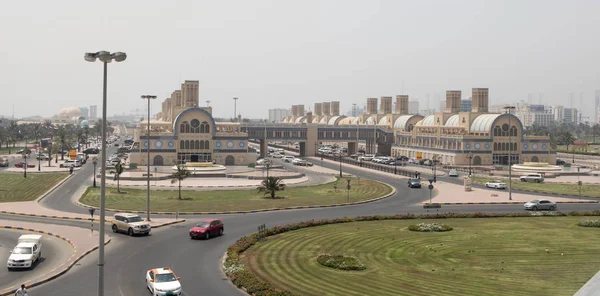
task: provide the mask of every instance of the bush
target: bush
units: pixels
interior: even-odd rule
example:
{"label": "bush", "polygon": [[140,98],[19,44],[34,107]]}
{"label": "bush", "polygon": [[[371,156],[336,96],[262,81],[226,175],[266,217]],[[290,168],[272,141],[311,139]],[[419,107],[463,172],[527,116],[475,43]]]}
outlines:
{"label": "bush", "polygon": [[583,220],[579,222],[578,225],[584,227],[600,227],[600,220]]}
{"label": "bush", "polygon": [[366,266],[356,258],[352,256],[335,255],[325,254],[320,254],[317,258],[317,260],[321,265],[332,268],[343,270],[365,270]]}
{"label": "bush", "polygon": [[453,228],[450,226],[445,224],[429,223],[422,223],[418,224],[413,224],[409,225],[408,229],[412,231],[423,232],[442,232],[451,231]]}

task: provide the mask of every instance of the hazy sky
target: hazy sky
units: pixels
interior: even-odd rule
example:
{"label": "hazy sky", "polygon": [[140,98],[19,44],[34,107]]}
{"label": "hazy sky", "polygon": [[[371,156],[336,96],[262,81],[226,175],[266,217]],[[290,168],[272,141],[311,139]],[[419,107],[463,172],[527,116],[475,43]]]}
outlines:
{"label": "hazy sky", "polygon": [[161,98],[154,103],[152,111],[158,111],[162,101],[185,80],[200,80],[200,103],[210,99],[215,116],[228,117],[233,115],[233,97],[239,97],[238,109],[244,117],[267,118],[267,109],[303,103],[311,108],[314,102],[340,100],[344,113],[354,103],[365,104],[367,97],[394,96],[403,92],[419,99],[423,108],[427,94],[432,98],[448,89],[460,89],[467,98],[472,87],[489,87],[492,104],[527,100],[529,92],[543,93],[543,103],[569,105],[568,94],[575,91],[577,99],[574,107],[579,107],[579,93],[583,91],[589,117],[593,91],[600,88],[600,1],[501,0],[479,1],[422,0],[358,1],[345,0],[261,1],[154,1],[3,1],[0,11],[0,89],[2,93],[0,114],[10,115],[13,103],[16,116],[42,115],[49,116],[68,106],[102,105],[102,63],[86,63],[83,58],[84,52],[104,50],[126,52],[129,58],[123,63],[109,64],[108,115],[146,108],[141,94],[155,94]]}

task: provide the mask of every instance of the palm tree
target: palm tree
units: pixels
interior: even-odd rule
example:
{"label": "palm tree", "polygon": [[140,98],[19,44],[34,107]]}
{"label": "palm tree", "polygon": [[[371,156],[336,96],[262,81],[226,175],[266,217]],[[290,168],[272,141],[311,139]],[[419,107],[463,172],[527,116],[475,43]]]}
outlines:
{"label": "palm tree", "polygon": [[82,142],[86,142],[84,140],[85,134],[84,136],[84,132],[81,128],[77,128],[75,135],[76,137],[77,145],[77,149],[79,153],[81,149],[81,146]]}
{"label": "palm tree", "polygon": [[123,173],[124,169],[124,168],[120,162],[115,165],[115,169],[112,171],[110,172],[113,173],[115,175],[114,180],[118,181],[117,182],[117,192],[120,193],[120,182],[119,184],[120,179],[120,175]]}
{"label": "palm tree", "polygon": [[171,177],[173,178],[171,181],[172,184],[176,182],[178,182],[178,186],[179,192],[178,199],[182,201],[181,192],[181,182],[185,179],[190,176],[190,173],[185,164],[179,164],[175,167],[177,167],[177,171],[172,174]]}
{"label": "palm tree", "polygon": [[64,126],[59,126],[58,129],[58,141],[60,148],[60,149],[63,153],[61,153],[61,160],[64,160],[64,153],[64,149],[67,143],[67,134],[66,130]]}
{"label": "palm tree", "polygon": [[265,178],[257,189],[258,193],[263,192],[264,194],[265,195],[270,193],[272,199],[275,199],[275,194],[277,191],[281,191],[285,190],[286,186],[283,182],[283,181],[284,180],[279,177],[275,177],[271,176]]}
{"label": "palm tree", "polygon": [[11,121],[8,127],[9,134],[11,138],[13,146],[13,149],[16,145],[16,141],[18,134],[18,126],[16,122],[15,121]]}
{"label": "palm tree", "polygon": [[89,126],[85,125],[87,126],[84,126],[83,131],[84,135],[84,139],[86,146],[84,147],[88,148],[88,144],[90,132],[90,130]]}

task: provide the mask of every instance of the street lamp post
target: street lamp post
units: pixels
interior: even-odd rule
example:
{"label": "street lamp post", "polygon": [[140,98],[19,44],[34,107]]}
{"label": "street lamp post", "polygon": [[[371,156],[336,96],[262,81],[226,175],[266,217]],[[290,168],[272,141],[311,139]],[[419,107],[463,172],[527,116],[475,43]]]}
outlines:
{"label": "street lamp post", "polygon": [[38,152],[37,151],[38,167],[38,172],[41,171],[41,155],[39,151],[39,149],[37,150]]}
{"label": "street lamp post", "polygon": [[146,148],[147,152],[147,208],[146,219],[147,221],[151,221],[150,214],[150,104],[151,100],[156,99],[156,95],[142,95],[141,98],[147,100],[148,102],[148,107],[147,130],[147,142],[148,144]]}
{"label": "street lamp post", "polygon": [[106,135],[107,127],[106,123],[107,113],[107,64],[113,61],[120,62],[124,61],[127,57],[126,53],[120,52],[111,53],[106,51],[101,51],[94,53],[85,53],[84,59],[89,62],[95,62],[98,58],[103,64],[103,108],[102,112],[101,161],[101,169],[102,173],[101,177],[100,204],[99,246],[98,261],[97,263],[99,272],[98,283],[98,296],[104,296],[104,247],[105,225],[105,188],[106,174],[104,173],[106,170]]}
{"label": "street lamp post", "polygon": [[467,157],[469,161],[469,167],[468,176],[471,177],[472,173],[472,160],[473,156],[472,152],[469,151],[467,155]]}
{"label": "street lamp post", "polygon": [[233,98],[234,102],[234,122],[237,122],[237,102],[238,98],[236,97]]}
{"label": "street lamp post", "polygon": [[339,175],[341,179],[342,177],[342,159],[343,157],[341,153],[339,155]]}
{"label": "street lamp post", "polygon": [[93,187],[96,188],[96,171],[97,161],[98,163],[97,157],[94,157],[93,160],[94,173],[93,178]]}
{"label": "street lamp post", "polygon": [[509,178],[509,200],[512,200],[512,153],[511,155],[512,149],[512,142],[511,133],[512,129],[511,122],[511,116],[512,118],[511,111],[516,108],[513,106],[507,106],[503,108],[508,112],[509,116],[508,121],[509,128],[508,133],[508,156]]}
{"label": "street lamp post", "polygon": [[28,177],[27,176],[27,168],[28,164],[27,161],[28,157],[27,148],[24,149],[26,150],[24,150],[22,155],[24,159],[24,178]]}
{"label": "street lamp post", "polygon": [[437,155],[435,155],[431,158],[433,158],[433,182],[436,183],[437,178],[436,174],[437,166]]}

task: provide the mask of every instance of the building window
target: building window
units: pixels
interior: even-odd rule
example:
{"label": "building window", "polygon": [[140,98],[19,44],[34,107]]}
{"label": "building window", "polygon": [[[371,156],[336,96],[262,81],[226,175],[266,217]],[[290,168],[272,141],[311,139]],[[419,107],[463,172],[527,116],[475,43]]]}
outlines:
{"label": "building window", "polygon": [[203,121],[200,127],[200,133],[210,133],[210,124],[209,126],[208,122],[204,121],[204,123]]}
{"label": "building window", "polygon": [[184,140],[180,140],[180,146],[179,144],[180,149],[185,149],[184,142]]}

